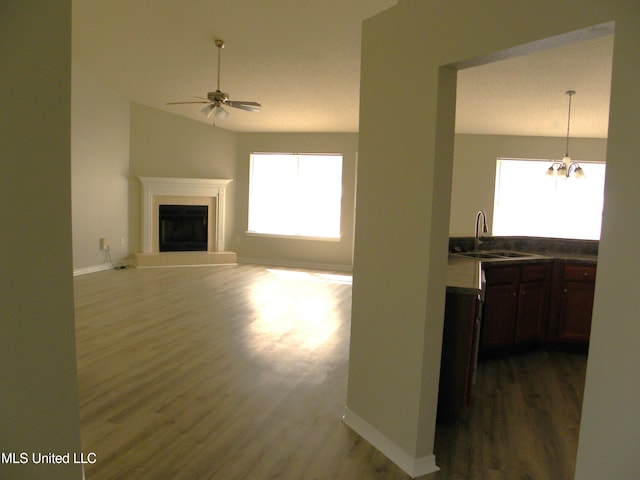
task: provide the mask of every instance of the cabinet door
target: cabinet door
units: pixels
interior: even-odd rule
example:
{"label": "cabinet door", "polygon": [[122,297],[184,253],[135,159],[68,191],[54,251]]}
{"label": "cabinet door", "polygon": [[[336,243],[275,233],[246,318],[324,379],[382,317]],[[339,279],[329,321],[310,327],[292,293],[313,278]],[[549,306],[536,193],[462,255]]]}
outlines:
{"label": "cabinet door", "polygon": [[591,282],[584,282],[564,281],[562,285],[558,326],[558,339],[563,340],[585,342],[589,342],[595,283]]}
{"label": "cabinet door", "polygon": [[509,346],[513,345],[515,330],[515,320],[518,303],[517,284],[507,284],[505,285],[497,285],[487,286],[482,324],[481,348],[485,350],[493,348]]}
{"label": "cabinet door", "polygon": [[441,361],[439,395],[437,415],[439,421],[448,421],[464,410],[470,401],[476,353],[477,318],[479,314],[479,300],[476,294],[453,293],[447,292],[446,297],[445,315]]}
{"label": "cabinet door", "polygon": [[541,340],[542,334],[542,328],[546,307],[546,302],[547,282],[520,283],[518,301],[518,311],[516,321],[515,343],[524,343],[535,342]]}

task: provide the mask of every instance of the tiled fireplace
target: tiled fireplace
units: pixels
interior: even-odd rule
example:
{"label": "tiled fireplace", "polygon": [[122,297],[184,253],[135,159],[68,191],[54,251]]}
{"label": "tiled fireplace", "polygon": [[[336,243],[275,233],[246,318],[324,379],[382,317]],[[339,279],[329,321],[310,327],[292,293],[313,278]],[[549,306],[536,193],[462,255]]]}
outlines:
{"label": "tiled fireplace", "polygon": [[[142,185],[142,203],[141,207],[142,229],[142,252],[135,255],[137,266],[202,265],[236,262],[236,254],[225,250],[225,199],[226,187],[232,180],[224,179],[180,178],[158,177],[139,177]],[[199,206],[206,207],[207,241],[205,250],[204,245],[197,251],[160,251],[160,228],[159,213],[161,205],[182,206]]]}

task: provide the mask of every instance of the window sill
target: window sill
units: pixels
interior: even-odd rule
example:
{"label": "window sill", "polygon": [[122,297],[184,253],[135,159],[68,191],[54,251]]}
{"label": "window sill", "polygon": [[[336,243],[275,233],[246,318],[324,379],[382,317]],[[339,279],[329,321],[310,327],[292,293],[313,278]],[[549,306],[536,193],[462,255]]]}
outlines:
{"label": "window sill", "polygon": [[253,237],[274,238],[278,239],[297,240],[324,241],[322,242],[340,242],[342,237],[322,237],[308,236],[296,235],[274,234],[255,232],[248,231],[245,232],[246,236]]}

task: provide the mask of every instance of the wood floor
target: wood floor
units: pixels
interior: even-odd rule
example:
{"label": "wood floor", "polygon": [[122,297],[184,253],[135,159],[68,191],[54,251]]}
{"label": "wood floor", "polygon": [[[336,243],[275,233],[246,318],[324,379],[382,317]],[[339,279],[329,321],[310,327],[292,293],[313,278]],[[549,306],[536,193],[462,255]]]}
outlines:
{"label": "wood floor", "polygon": [[479,363],[477,384],[473,387],[470,407],[460,419],[450,425],[439,425],[436,432],[435,452],[438,465],[442,468],[442,478],[449,480],[511,480],[515,479],[538,480],[573,480],[587,360],[585,353],[540,350],[486,361]]}
{"label": "wood floor", "polygon": [[[350,276],[246,265],[115,270],[80,276],[75,278],[77,352],[83,453],[95,452],[97,463],[86,465],[86,480],[124,479],[249,479],[354,480],[383,479],[406,480],[410,478],[341,422],[346,396],[351,291]],[[514,360],[482,364],[470,412],[455,425],[437,428],[436,458],[443,471],[422,479],[570,479],[554,473],[573,470],[585,358],[551,352]],[[552,400],[545,398],[545,390],[552,390]]]}

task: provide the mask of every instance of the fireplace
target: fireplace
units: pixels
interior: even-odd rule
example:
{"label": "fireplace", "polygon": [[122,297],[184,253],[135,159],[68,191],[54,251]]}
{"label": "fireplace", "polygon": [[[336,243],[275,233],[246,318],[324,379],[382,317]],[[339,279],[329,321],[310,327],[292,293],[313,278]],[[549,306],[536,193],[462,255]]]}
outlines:
{"label": "fireplace", "polygon": [[142,185],[142,254],[151,255],[178,250],[160,249],[160,206],[195,206],[207,208],[206,231],[206,244],[205,248],[198,247],[197,250],[185,250],[190,251],[225,252],[225,189],[232,180],[153,177],[139,177]]}
{"label": "fireplace", "polygon": [[158,239],[160,252],[191,251],[207,251],[208,239],[208,205],[171,205],[161,204],[159,207],[159,223]]}
{"label": "fireplace", "polygon": [[233,264],[237,261],[235,252],[225,250],[225,191],[232,179],[179,178],[159,177],[139,177],[142,188],[141,228],[142,252],[135,254],[136,267],[155,267],[189,265]]}

